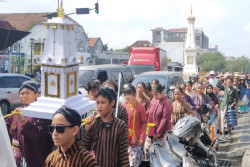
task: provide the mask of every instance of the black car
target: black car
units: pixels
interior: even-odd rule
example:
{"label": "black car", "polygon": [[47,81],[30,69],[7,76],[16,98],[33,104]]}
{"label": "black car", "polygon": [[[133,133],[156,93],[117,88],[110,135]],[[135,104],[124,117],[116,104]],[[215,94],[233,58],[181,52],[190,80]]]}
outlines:
{"label": "black car", "polygon": [[101,82],[102,83],[106,81],[107,79],[111,79],[117,83],[118,83],[119,75],[120,72],[121,74],[121,86],[125,85],[123,84],[131,83],[133,80],[133,75],[132,70],[128,67],[123,65],[105,64],[107,65],[102,65],[84,66],[80,66],[79,69],[79,89],[83,95],[83,96],[87,96],[86,90],[85,89],[86,83],[90,81],[92,79],[99,79]]}
{"label": "black car", "polygon": [[151,85],[151,83],[154,79],[158,79],[160,83],[161,84],[165,85],[166,88],[164,92],[165,94],[169,94],[168,95],[171,99],[173,95],[173,91],[170,91],[170,87],[173,86],[174,86],[173,89],[177,84],[181,84],[185,82],[184,81],[180,73],[178,72],[159,71],[158,71],[150,71],[152,72],[147,72],[139,74],[136,79],[132,82],[132,85],[136,86],[139,82],[150,83]]}

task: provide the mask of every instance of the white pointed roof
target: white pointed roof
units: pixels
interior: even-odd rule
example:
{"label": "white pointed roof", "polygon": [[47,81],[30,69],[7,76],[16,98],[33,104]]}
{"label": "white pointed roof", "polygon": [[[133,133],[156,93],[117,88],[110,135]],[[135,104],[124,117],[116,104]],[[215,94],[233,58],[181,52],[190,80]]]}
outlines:
{"label": "white pointed roof", "polygon": [[189,17],[187,18],[188,22],[188,28],[187,32],[186,41],[185,48],[188,49],[196,49],[196,42],[195,33],[195,29],[194,25],[195,21],[196,18],[192,15],[192,5],[191,8],[191,13]]}
{"label": "white pointed roof", "polygon": [[66,66],[78,64],[76,53],[75,34],[74,25],[73,21],[69,20],[69,19],[64,17],[62,6],[60,6],[58,14],[58,16],[51,19],[50,19],[45,23],[48,30],[45,40],[45,44],[43,57],[41,59],[41,64],[45,65],[62,66]]}

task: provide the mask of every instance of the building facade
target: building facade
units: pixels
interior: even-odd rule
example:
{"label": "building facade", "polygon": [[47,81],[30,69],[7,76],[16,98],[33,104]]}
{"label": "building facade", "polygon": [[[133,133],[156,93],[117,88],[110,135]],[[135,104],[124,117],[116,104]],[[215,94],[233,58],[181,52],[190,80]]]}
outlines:
{"label": "building facade", "polygon": [[[172,40],[176,38],[182,38],[185,42],[186,40],[187,32],[187,28],[180,28],[168,29],[168,30],[161,28],[156,28],[151,30],[152,32],[152,39],[153,45],[158,46],[162,42],[166,42],[170,40]],[[196,42],[197,46],[203,49],[208,49],[209,47],[209,39],[205,34],[202,28],[196,28],[195,30]]]}
{"label": "building facade", "polygon": [[182,38],[175,38],[175,39],[167,41],[168,42],[161,42],[159,45],[160,48],[166,51],[167,51],[167,54],[169,60],[170,58],[171,62],[177,62],[181,64],[183,67],[184,63],[184,54],[185,40],[184,42]]}
{"label": "building facade", "polygon": [[88,53],[93,54],[102,52],[103,47],[103,43],[101,39],[102,38],[96,37],[98,38],[88,38]]}
{"label": "building facade", "polygon": [[164,41],[168,41],[169,39],[169,32],[166,30],[160,27],[158,28],[156,28],[151,30],[152,32],[152,42],[154,46],[159,46],[159,42],[160,43]]}

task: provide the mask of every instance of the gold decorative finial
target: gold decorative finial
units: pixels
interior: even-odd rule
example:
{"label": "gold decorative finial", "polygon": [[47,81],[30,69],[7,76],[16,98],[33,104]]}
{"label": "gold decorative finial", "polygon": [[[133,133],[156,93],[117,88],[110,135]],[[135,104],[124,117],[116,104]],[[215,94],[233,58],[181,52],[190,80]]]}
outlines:
{"label": "gold decorative finial", "polygon": [[56,17],[63,18],[64,18],[63,7],[61,2],[58,12],[58,16]]}

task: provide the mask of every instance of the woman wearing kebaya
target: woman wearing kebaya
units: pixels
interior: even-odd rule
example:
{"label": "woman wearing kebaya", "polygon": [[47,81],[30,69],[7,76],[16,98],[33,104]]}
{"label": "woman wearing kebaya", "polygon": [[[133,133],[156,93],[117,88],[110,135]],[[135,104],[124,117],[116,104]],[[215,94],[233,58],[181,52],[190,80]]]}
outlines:
{"label": "woman wearing kebaya", "polygon": [[148,110],[150,103],[150,99],[144,95],[145,86],[144,82],[140,82],[137,84],[136,91],[137,95],[136,100],[142,104],[144,105],[146,111]]}
{"label": "woman wearing kebaya", "polygon": [[208,119],[207,115],[210,111],[211,112],[214,107],[214,103],[209,96],[203,93],[204,92],[204,88],[202,83],[198,83],[196,89],[197,93],[192,99],[194,103],[196,106],[195,116],[199,119],[200,119],[204,128],[208,128],[207,123]]}
{"label": "woman wearing kebaya", "polygon": [[[214,147],[215,148],[217,148],[218,144],[217,135],[217,124],[218,120],[217,119],[219,104],[219,100],[217,96],[213,91],[213,86],[210,84],[208,84],[206,89],[206,93],[211,99],[214,103],[215,104],[214,111],[211,112],[209,116],[210,116],[209,124],[210,126],[210,134],[214,133],[213,134],[215,142],[216,140]],[[211,127],[213,127],[212,129],[214,130],[212,133]]]}
{"label": "woman wearing kebaya", "polygon": [[[220,139],[222,141],[226,141],[231,140],[231,129],[227,124],[227,113],[228,107],[230,107],[234,110],[237,105],[238,101],[238,94],[237,90],[233,87],[233,79],[229,78],[227,80],[226,86],[225,86],[218,84],[216,85],[222,90],[224,90],[224,95],[221,102],[219,110],[220,113],[221,111],[221,125],[222,135]],[[225,130],[227,130],[228,128],[228,134],[229,135],[225,136]]]}
{"label": "woman wearing kebaya", "polygon": [[[136,100],[136,90],[134,86],[130,84],[124,86],[124,91],[125,99],[128,101],[124,103],[128,113],[128,118],[129,122],[128,127],[129,125],[129,146],[128,150],[129,154],[129,160],[130,166],[134,167],[138,167],[141,163],[141,159],[142,147],[141,147],[144,143],[146,135],[147,122],[146,115],[145,106]],[[140,156],[137,155],[141,154],[140,155]]]}
{"label": "woman wearing kebaya", "polygon": [[187,115],[189,115],[194,116],[193,111],[188,103],[184,101],[183,97],[181,96],[183,96],[183,92],[182,88],[178,87],[180,88],[176,88],[174,92],[174,99],[175,99],[173,103],[172,102],[173,108],[173,112],[171,116],[171,121],[173,125],[175,125],[179,119],[180,119],[186,116]]}
{"label": "woman wearing kebaya", "polygon": [[193,83],[190,81],[189,81],[185,83],[186,87],[186,92],[184,92],[192,98],[196,95],[195,94],[194,90],[192,90]]}
{"label": "woman wearing kebaya", "polygon": [[165,87],[160,84],[156,84],[152,89],[153,95],[154,97],[151,102],[150,105],[148,112],[148,123],[152,123],[155,124],[154,132],[153,132],[152,136],[146,138],[145,145],[144,143],[144,148],[143,161],[149,161],[150,159],[150,148],[152,144],[152,142],[163,138],[167,130],[171,130],[171,115],[173,111],[173,108],[171,103],[167,96],[165,96],[164,91]]}
{"label": "woman wearing kebaya", "polygon": [[193,111],[194,111],[196,107],[194,103],[193,102],[192,98],[184,92],[186,92],[186,84],[181,84],[181,87],[183,91],[182,90],[183,94],[183,98],[185,102],[189,103]]}

